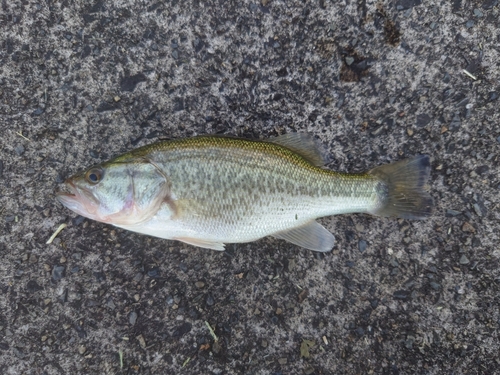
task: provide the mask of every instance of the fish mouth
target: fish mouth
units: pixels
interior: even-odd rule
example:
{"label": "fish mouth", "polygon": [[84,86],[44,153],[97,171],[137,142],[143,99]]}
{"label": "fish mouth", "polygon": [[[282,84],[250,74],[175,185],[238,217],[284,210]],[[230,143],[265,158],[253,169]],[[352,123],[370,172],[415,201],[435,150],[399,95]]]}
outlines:
{"label": "fish mouth", "polygon": [[66,180],[62,188],[66,190],[61,190],[56,193],[56,199],[65,206],[69,203],[76,199],[77,195],[77,189],[73,182],[69,181],[71,180]]}
{"label": "fish mouth", "polygon": [[64,190],[61,190],[56,193],[56,198],[62,205],[78,214],[86,217],[90,217],[94,215],[97,209],[98,205],[95,199],[90,192],[85,191],[85,190],[78,187],[70,180],[66,180],[63,187]]}

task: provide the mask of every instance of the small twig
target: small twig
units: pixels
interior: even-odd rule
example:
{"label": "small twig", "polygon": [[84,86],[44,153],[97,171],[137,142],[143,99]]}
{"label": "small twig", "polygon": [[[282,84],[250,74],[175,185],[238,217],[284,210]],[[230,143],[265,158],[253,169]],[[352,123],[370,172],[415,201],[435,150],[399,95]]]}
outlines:
{"label": "small twig", "polygon": [[215,333],[213,329],[207,321],[205,321],[205,323],[207,327],[208,328],[210,333],[214,340],[214,342],[218,342],[218,338]]}
{"label": "small twig", "polygon": [[16,134],[28,141],[32,141],[31,140],[23,135],[22,132],[16,132]]}
{"label": "small twig", "polygon": [[463,72],[471,78],[471,79],[476,80],[477,80],[477,77],[476,77],[469,72],[465,69],[463,69]]}
{"label": "small twig", "polygon": [[47,244],[51,244],[56,237],[63,229],[67,227],[67,224],[63,223],[57,229],[52,235],[46,243]]}
{"label": "small twig", "polygon": [[124,351],[120,350],[118,351],[120,366],[121,370],[123,367],[123,352]]}

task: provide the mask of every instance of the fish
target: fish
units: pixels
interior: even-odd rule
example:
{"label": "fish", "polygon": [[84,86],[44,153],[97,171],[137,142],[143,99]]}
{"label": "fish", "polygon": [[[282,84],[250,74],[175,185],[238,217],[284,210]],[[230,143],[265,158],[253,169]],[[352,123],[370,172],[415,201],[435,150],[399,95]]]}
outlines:
{"label": "fish", "polygon": [[165,239],[179,241],[198,247],[223,251],[226,244],[252,242],[270,235],[310,250],[322,252],[330,251],[335,245],[335,236],[318,222],[318,218],[340,214],[365,213],[378,216],[420,220],[431,216],[433,200],[426,186],[430,172],[430,159],[428,155],[421,155],[379,166],[364,173],[351,174],[332,171],[324,167],[326,154],[319,149],[313,137],[307,133],[290,133],[265,140],[256,140],[208,135],[165,141],[143,146],[76,174],[65,181],[64,188],[55,196],[60,203],[81,216],[131,231]]}

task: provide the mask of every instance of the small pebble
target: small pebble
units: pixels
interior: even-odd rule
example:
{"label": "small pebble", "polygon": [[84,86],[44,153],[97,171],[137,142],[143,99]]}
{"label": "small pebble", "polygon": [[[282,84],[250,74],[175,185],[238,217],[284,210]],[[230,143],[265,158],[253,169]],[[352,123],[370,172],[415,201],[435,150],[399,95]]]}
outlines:
{"label": "small pebble", "polygon": [[409,291],[403,290],[399,290],[395,292],[394,291],[393,296],[396,299],[402,300],[405,300],[409,298],[411,294]]}
{"label": "small pebble", "polygon": [[12,349],[17,358],[22,359],[27,356],[25,355],[27,354],[25,354],[18,348],[15,347],[13,348]]}
{"label": "small pebble", "polygon": [[89,149],[89,154],[92,158],[99,159],[99,153],[96,151],[91,149],[90,151]]}
{"label": "small pebble", "polygon": [[356,264],[352,261],[346,261],[345,265],[350,268],[353,268],[355,265]]}
{"label": "small pebble", "polygon": [[135,311],[132,311],[129,315],[129,322],[131,325],[135,325],[136,321],[137,321],[138,315]]}
{"label": "small pebble", "polygon": [[367,242],[364,240],[359,240],[358,244],[358,248],[361,253],[362,253],[366,250],[367,246]]}
{"label": "small pebble", "polygon": [[29,280],[27,284],[27,290],[29,293],[33,293],[43,289],[36,281],[32,280]]}
{"label": "small pebble", "polygon": [[195,286],[200,289],[204,287],[205,285],[205,283],[201,281],[199,281],[195,283]]}
{"label": "small pebble", "polygon": [[476,230],[470,223],[466,222],[462,225],[462,231],[470,233],[475,233],[476,231]]}
{"label": "small pebble", "polygon": [[78,350],[79,354],[83,355],[86,351],[86,347],[84,345],[80,345],[78,348]]}
{"label": "small pebble", "polygon": [[461,125],[461,120],[459,115],[457,113],[453,118],[451,122],[449,127],[450,131],[457,131],[458,129]]}
{"label": "small pebble", "polygon": [[19,156],[22,156],[24,154],[25,150],[24,146],[23,145],[19,145],[14,148],[15,153]]}
{"label": "small pebble", "polygon": [[441,289],[441,285],[439,283],[432,281],[430,283],[431,288],[437,291],[439,291]]}
{"label": "small pebble", "polygon": [[153,269],[148,270],[147,275],[152,278],[158,278],[160,273],[158,267],[151,268]]}
{"label": "small pebble", "polygon": [[145,347],[146,349],[146,343],[144,338],[143,335],[140,335],[135,338],[139,341],[140,346],[144,349]]}
{"label": "small pebble", "polygon": [[83,222],[84,222],[85,219],[86,218],[80,215],[78,215],[78,216],[72,219],[72,224],[75,226],[79,225]]}
{"label": "small pebble", "polygon": [[206,301],[207,306],[212,306],[216,303],[215,302],[213,295],[210,293],[209,293],[206,298],[205,303]]}
{"label": "small pebble", "polygon": [[62,279],[64,277],[65,267],[63,266],[54,266],[52,270],[52,277],[54,281],[58,281]]}
{"label": "small pebble", "polygon": [[477,215],[481,217],[482,215],[483,217],[483,213],[481,209],[481,208],[478,203],[474,203],[473,206],[474,210],[476,214]]}
{"label": "small pebble", "polygon": [[411,349],[413,348],[413,344],[415,340],[415,337],[411,336],[408,336],[405,342],[405,345],[407,349]]}
{"label": "small pebble", "polygon": [[447,214],[445,215],[450,217],[459,215],[461,212],[451,209],[447,209],[446,213]]}
{"label": "small pebble", "polygon": [[111,297],[107,300],[106,305],[106,306],[113,310],[117,307],[116,306],[114,303],[113,299]]}
{"label": "small pebble", "polygon": [[350,56],[349,56],[345,58],[345,61],[348,66],[349,66],[354,62],[354,58]]}
{"label": "small pebble", "polygon": [[460,258],[459,263],[463,265],[465,265],[469,264],[469,260],[465,254],[463,254]]}
{"label": "small pebble", "polygon": [[424,127],[430,123],[432,119],[428,114],[424,113],[425,114],[421,114],[417,115],[416,122],[416,126],[420,128]]}

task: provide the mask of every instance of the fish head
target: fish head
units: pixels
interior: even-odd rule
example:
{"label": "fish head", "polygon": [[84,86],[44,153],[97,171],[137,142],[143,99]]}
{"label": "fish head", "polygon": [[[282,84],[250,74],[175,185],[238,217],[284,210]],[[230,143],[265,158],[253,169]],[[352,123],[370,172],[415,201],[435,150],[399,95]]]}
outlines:
{"label": "fish head", "polygon": [[165,176],[151,164],[142,162],[136,162],[128,163],[112,161],[91,167],[68,178],[65,182],[65,191],[60,191],[56,197],[58,201],[71,210],[82,216],[98,221],[118,225],[128,225],[140,223],[152,217],[159,209],[163,201],[168,200],[168,191]]}

